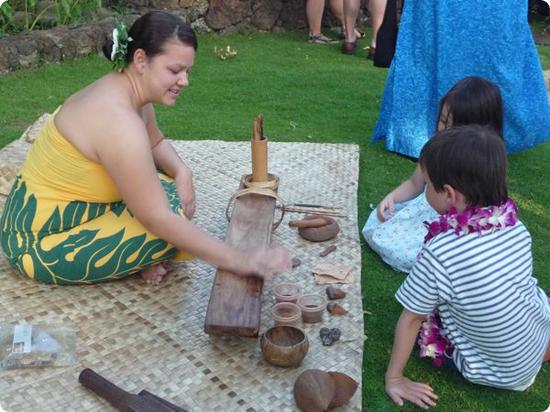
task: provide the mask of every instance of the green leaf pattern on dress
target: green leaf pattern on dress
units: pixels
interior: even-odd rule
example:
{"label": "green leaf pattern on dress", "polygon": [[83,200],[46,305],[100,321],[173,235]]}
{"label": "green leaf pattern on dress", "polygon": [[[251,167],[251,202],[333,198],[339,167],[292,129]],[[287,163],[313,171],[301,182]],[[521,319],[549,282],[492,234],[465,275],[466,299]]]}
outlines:
{"label": "green leaf pattern on dress", "polygon": [[[148,240],[144,229],[142,234],[126,238],[122,222],[135,219],[123,202],[105,203],[91,203],[80,201],[73,201],[66,204],[60,203],[37,232],[33,232],[32,227],[39,205],[34,194],[27,192],[27,186],[19,175],[7,200],[0,223],[1,231],[0,244],[10,264],[17,269],[38,281],[61,284],[80,284],[101,282],[121,278],[153,264],[173,257],[177,252],[175,248],[158,238]],[[130,215],[120,219],[122,228],[109,236],[101,236],[98,230],[88,230],[85,224],[108,213],[112,213],[119,218],[126,213]],[[182,208],[174,184],[161,178],[161,182],[174,212],[182,214]],[[63,238],[51,249],[44,249],[42,243],[45,238],[67,232],[67,237]],[[28,273],[30,265],[33,273]]]}

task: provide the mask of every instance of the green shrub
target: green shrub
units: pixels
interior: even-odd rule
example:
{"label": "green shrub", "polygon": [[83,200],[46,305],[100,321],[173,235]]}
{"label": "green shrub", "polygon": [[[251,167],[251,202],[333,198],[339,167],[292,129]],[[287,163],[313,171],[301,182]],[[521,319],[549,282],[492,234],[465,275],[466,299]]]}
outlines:
{"label": "green shrub", "polygon": [[48,28],[59,25],[72,25],[80,22],[88,14],[92,14],[96,12],[102,7],[102,0],[9,0],[9,5],[7,0],[0,8],[0,33],[16,33],[22,31],[31,31],[40,28]]}

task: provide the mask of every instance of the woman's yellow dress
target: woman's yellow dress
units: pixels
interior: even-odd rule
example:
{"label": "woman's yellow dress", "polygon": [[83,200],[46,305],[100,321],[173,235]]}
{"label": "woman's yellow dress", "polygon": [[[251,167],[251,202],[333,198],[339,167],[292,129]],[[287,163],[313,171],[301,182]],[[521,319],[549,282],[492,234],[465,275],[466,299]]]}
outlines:
{"label": "woman's yellow dress", "polygon": [[[42,282],[60,284],[87,284],[118,279],[167,259],[186,259],[188,255],[178,252],[175,247],[156,237],[143,227],[127,207],[110,176],[102,165],[86,158],[59,133],[54,122],[55,114],[47,122],[34,143],[6,202],[1,221],[0,243],[9,263],[30,278]],[[183,211],[178,194],[172,179],[160,173],[159,177],[174,212],[183,215]]]}

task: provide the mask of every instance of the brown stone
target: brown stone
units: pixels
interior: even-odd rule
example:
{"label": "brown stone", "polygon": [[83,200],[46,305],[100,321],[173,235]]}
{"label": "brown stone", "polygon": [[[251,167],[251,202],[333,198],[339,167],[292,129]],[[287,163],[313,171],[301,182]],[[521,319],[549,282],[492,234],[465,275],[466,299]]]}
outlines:
{"label": "brown stone", "polygon": [[178,0],[149,0],[149,7],[156,9],[163,10],[161,9],[174,10],[179,9],[180,5]]}
{"label": "brown stone", "polygon": [[205,0],[201,2],[196,2],[196,4],[192,6],[185,8],[184,7],[183,16],[187,22],[193,22],[201,20],[203,28],[202,27],[201,31],[210,31],[210,28],[206,24],[204,20],[204,16],[205,16],[208,9],[208,4]]}
{"label": "brown stone", "polygon": [[281,0],[261,0],[253,2],[252,18],[251,20],[253,25],[257,28],[261,30],[271,30],[275,24],[278,19],[282,9],[283,5]]}
{"label": "brown stone", "polygon": [[16,44],[17,51],[19,55],[19,65],[24,68],[35,66],[39,61],[39,55],[37,51],[37,42],[30,35],[21,39]]}
{"label": "brown stone", "polygon": [[8,43],[8,41],[0,41],[0,72],[7,72],[13,70],[18,66],[19,62],[18,54],[17,49],[13,43]]}
{"label": "brown stone", "polygon": [[179,3],[181,8],[198,7],[203,8],[205,12],[207,10],[209,5],[208,0],[180,0]]}
{"label": "brown stone", "polygon": [[38,31],[34,33],[35,38],[37,42],[37,49],[39,52],[43,61],[51,62],[62,61],[62,53],[61,49],[58,45],[59,38],[54,35],[55,31],[51,30],[46,30],[42,31]]}
{"label": "brown stone", "polygon": [[192,21],[191,26],[195,32],[210,32],[212,31],[208,26],[203,18],[201,18],[194,20],[190,19],[187,21]]}
{"label": "brown stone", "polygon": [[300,0],[287,0],[284,4],[279,17],[277,24],[285,28],[292,29],[302,29],[307,27],[307,22],[305,12],[304,2]]}
{"label": "brown stone", "polygon": [[333,302],[329,302],[327,305],[327,310],[333,315],[337,316],[341,316],[347,314],[348,312],[347,310],[337,303]]}
{"label": "brown stone", "polygon": [[210,6],[206,17],[206,21],[209,26],[214,29],[223,29],[241,22],[251,16],[251,0],[210,0]]}
{"label": "brown stone", "polygon": [[345,297],[347,293],[343,290],[335,287],[330,286],[326,288],[326,293],[329,299],[332,300],[341,299]]}

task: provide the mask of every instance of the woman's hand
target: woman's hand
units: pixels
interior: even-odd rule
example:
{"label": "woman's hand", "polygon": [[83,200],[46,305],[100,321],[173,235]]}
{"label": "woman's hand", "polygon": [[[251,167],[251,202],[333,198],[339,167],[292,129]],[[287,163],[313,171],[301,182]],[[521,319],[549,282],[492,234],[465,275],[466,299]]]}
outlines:
{"label": "woman's hand", "polygon": [[415,382],[403,377],[390,378],[386,376],[385,390],[391,399],[399,406],[403,406],[405,400],[409,401],[425,409],[436,406],[436,401],[438,398],[431,387],[427,384]]}
{"label": "woman's hand", "polygon": [[182,167],[178,172],[175,177],[175,183],[178,194],[186,217],[191,220],[194,215],[196,206],[195,201],[195,193],[193,181],[193,176],[191,170],[186,167]]}
{"label": "woman's hand", "polygon": [[[388,220],[395,211],[395,202],[394,197],[392,193],[390,193],[381,201],[377,207],[377,213],[378,219],[382,222]],[[386,210],[390,211],[386,214]]]}
{"label": "woman's hand", "polygon": [[286,249],[279,247],[278,248],[262,249],[251,253],[244,256],[242,262],[236,262],[239,267],[237,268],[236,272],[245,275],[249,275],[261,277],[265,280],[271,279],[275,275],[291,270],[292,264],[290,255]]}

